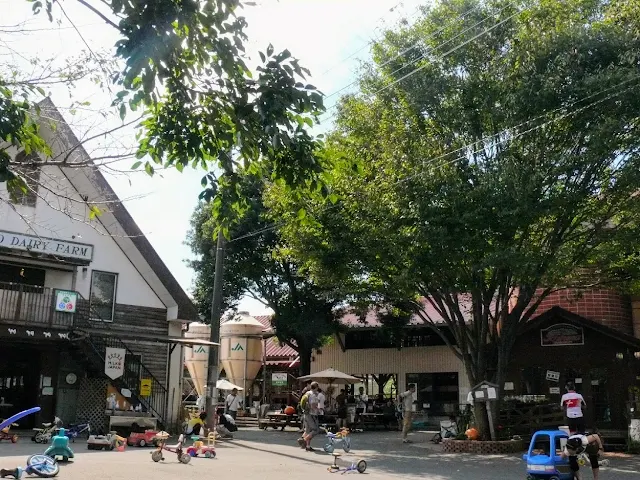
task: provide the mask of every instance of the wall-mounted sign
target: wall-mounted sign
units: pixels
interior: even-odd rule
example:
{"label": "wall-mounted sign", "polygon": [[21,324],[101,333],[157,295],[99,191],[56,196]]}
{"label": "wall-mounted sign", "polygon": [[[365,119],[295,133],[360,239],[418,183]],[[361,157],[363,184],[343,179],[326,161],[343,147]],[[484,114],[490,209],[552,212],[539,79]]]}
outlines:
{"label": "wall-mounted sign", "polygon": [[561,346],[584,345],[584,332],[583,328],[568,324],[556,324],[540,331],[541,341],[541,346]]}
{"label": "wall-mounted sign", "polygon": [[560,394],[560,388],[558,387],[550,387],[549,391],[551,395],[552,394]]}
{"label": "wall-mounted sign", "polygon": [[124,372],[124,365],[126,353],[126,349],[118,348],[107,347],[105,354],[105,368],[104,372],[109,378],[114,379],[118,378],[122,376]]}
{"label": "wall-mounted sign", "polygon": [[287,373],[272,373],[272,377],[271,382],[273,386],[285,386],[287,385],[288,375]]}
{"label": "wall-mounted sign", "polygon": [[548,370],[546,373],[546,380],[556,382],[558,382],[560,378],[560,373],[558,372]]}
{"label": "wall-mounted sign", "polygon": [[150,379],[141,379],[140,382],[140,395],[143,396],[151,396],[152,380]]}
{"label": "wall-mounted sign", "polygon": [[9,327],[4,328],[0,328],[0,337],[16,338],[38,340],[70,340],[70,332],[66,331],[50,330],[39,328]]}
{"label": "wall-mounted sign", "polygon": [[56,299],[55,310],[61,312],[75,313],[76,309],[77,299],[77,293],[72,291],[56,290]]}
{"label": "wall-mounted sign", "polygon": [[514,383],[512,382],[505,382],[504,386],[504,390],[507,391],[513,391],[514,389]]}
{"label": "wall-mounted sign", "polygon": [[93,246],[91,245],[68,241],[5,231],[0,230],[0,247],[16,250],[38,253],[64,258],[76,259],[91,263],[93,256]]}

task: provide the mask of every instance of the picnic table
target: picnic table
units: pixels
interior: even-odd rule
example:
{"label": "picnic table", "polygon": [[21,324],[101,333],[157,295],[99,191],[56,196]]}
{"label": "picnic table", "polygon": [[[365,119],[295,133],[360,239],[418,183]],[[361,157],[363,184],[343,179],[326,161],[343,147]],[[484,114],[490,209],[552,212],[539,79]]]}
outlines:
{"label": "picnic table", "polygon": [[[383,413],[362,413],[362,423],[365,429],[388,428],[396,425],[395,419],[390,419],[386,420]],[[358,426],[357,421],[353,426]]]}
{"label": "picnic table", "polygon": [[289,415],[283,413],[277,412],[272,413],[267,413],[265,417],[259,420],[259,427],[265,430],[270,427],[276,429],[280,428],[281,432],[288,426],[297,428],[301,428],[301,422],[299,417],[297,414]]}

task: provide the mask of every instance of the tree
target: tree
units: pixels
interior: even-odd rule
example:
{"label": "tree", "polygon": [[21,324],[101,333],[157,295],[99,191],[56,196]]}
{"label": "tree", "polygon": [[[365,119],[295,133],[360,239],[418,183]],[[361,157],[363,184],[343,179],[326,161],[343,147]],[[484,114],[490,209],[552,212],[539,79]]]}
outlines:
{"label": "tree", "polygon": [[[270,214],[261,200],[265,182],[260,178],[241,173],[239,180],[240,192],[247,201],[248,207],[230,231],[232,240],[226,246],[225,272],[223,288],[224,310],[237,307],[239,300],[246,295],[254,298],[273,310],[272,325],[279,340],[297,350],[300,357],[300,369],[303,374],[309,374],[312,349],[321,347],[336,329],[337,302],[333,290],[320,288],[311,281],[291,258],[276,229],[272,228]],[[220,222],[213,213],[211,204],[201,203],[197,208],[192,218],[188,243],[199,259],[190,263],[196,274],[194,297],[202,315],[207,317],[210,310],[213,286],[215,246],[213,236]]]}
{"label": "tree", "polygon": [[[639,40],[632,28],[615,20],[620,3],[595,0],[557,2],[446,0],[433,7],[413,26],[389,33],[374,49],[374,62],[360,81],[361,95],[344,98],[325,154],[331,167],[326,182],[332,196],[326,200],[309,193],[292,198],[281,185],[271,189],[268,205],[281,215],[306,208],[306,222],[290,221],[281,231],[293,254],[319,284],[344,285],[353,296],[385,311],[415,312],[438,333],[442,332],[421,306],[427,301],[444,320],[455,341],[448,344],[463,363],[471,386],[488,379],[501,386],[518,331],[534,314],[541,300],[556,288],[603,283],[618,277],[629,252],[617,247],[637,235],[640,170],[638,114],[640,103],[636,62]],[[480,429],[486,434],[486,416],[476,411]]]}
{"label": "tree", "polygon": [[[307,72],[287,49],[277,54],[269,44],[254,75],[247,65],[244,50],[246,21],[238,14],[244,5],[238,0],[206,0],[137,2],[117,0],[76,0],[78,4],[115,29],[121,37],[115,46],[115,53],[122,63],[120,72],[111,78],[119,90],[112,100],[123,120],[128,111],[142,111],[135,169],[142,166],[152,176],[158,166],[182,169],[188,165],[222,173],[203,175],[202,199],[219,199],[217,185],[234,184],[239,165],[256,174],[260,158],[269,158],[273,165],[272,176],[292,185],[306,181],[313,181],[320,168],[312,154],[317,142],[306,131],[322,108],[322,95],[311,85],[302,83]],[[46,155],[48,150],[32,126],[29,99],[16,100],[5,90],[0,90],[0,116],[10,128],[2,131],[5,140]],[[228,203],[214,202],[216,215],[225,219],[225,230],[243,201],[234,188],[227,189]],[[35,14],[46,12],[51,21],[58,10],[71,22],[63,3],[50,0],[29,0]],[[14,169],[5,157],[0,172],[0,183],[13,179]]]}

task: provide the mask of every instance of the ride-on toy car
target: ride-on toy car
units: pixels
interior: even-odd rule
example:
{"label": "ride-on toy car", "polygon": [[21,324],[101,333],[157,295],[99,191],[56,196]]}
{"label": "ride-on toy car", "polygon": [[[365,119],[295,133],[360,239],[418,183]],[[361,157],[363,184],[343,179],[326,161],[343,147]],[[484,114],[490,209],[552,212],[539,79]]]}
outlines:
{"label": "ride-on toy car", "polygon": [[573,474],[570,469],[568,458],[561,456],[563,450],[569,437],[566,432],[559,430],[542,430],[534,433],[529,446],[528,452],[521,457],[527,462],[527,467],[526,471],[528,480],[573,480]]}
{"label": "ride-on toy car", "polygon": [[123,445],[127,441],[123,438],[118,436],[116,432],[111,432],[106,435],[90,435],[87,441],[87,448],[90,450],[113,450],[121,444]]}
{"label": "ride-on toy car", "polygon": [[152,430],[146,430],[142,433],[136,432],[132,432],[127,439],[127,445],[132,446],[144,447],[150,445],[156,446],[155,436],[160,432]]}
{"label": "ride-on toy car", "polygon": [[52,443],[43,454],[55,459],[61,457],[62,461],[65,462],[74,457],[74,453],[69,446],[69,439],[66,435],[65,428],[60,428],[57,435],[53,436]]}
{"label": "ride-on toy car", "polygon": [[202,456],[206,458],[215,458],[216,454],[214,445],[205,445],[202,437],[196,435],[191,437],[193,441],[193,445],[187,448],[186,451],[191,457],[195,457]]}

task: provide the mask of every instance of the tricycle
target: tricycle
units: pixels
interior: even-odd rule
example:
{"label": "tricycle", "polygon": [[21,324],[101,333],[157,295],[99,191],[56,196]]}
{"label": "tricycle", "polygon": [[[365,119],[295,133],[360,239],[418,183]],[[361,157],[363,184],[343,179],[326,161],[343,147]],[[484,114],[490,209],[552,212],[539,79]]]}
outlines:
{"label": "tricycle", "polygon": [[151,457],[154,462],[158,462],[165,459],[164,458],[162,451],[165,450],[176,454],[178,461],[184,464],[188,464],[191,460],[191,456],[183,451],[184,434],[180,434],[177,445],[166,445],[166,442],[170,435],[166,432],[163,431],[158,433],[155,437],[157,444],[157,448],[151,453]]}
{"label": "tricycle", "polygon": [[327,432],[326,437],[327,435],[328,442],[323,448],[325,452],[330,454],[333,453],[337,444],[342,443],[342,447],[345,453],[349,453],[351,448],[351,439],[348,428],[343,428],[336,433]]}
{"label": "tricycle", "polygon": [[18,440],[18,435],[10,433],[10,429],[13,425],[13,427],[17,427],[19,425],[16,423],[11,423],[1,430],[0,431],[0,441],[3,440],[8,440],[12,443],[16,443]]}

